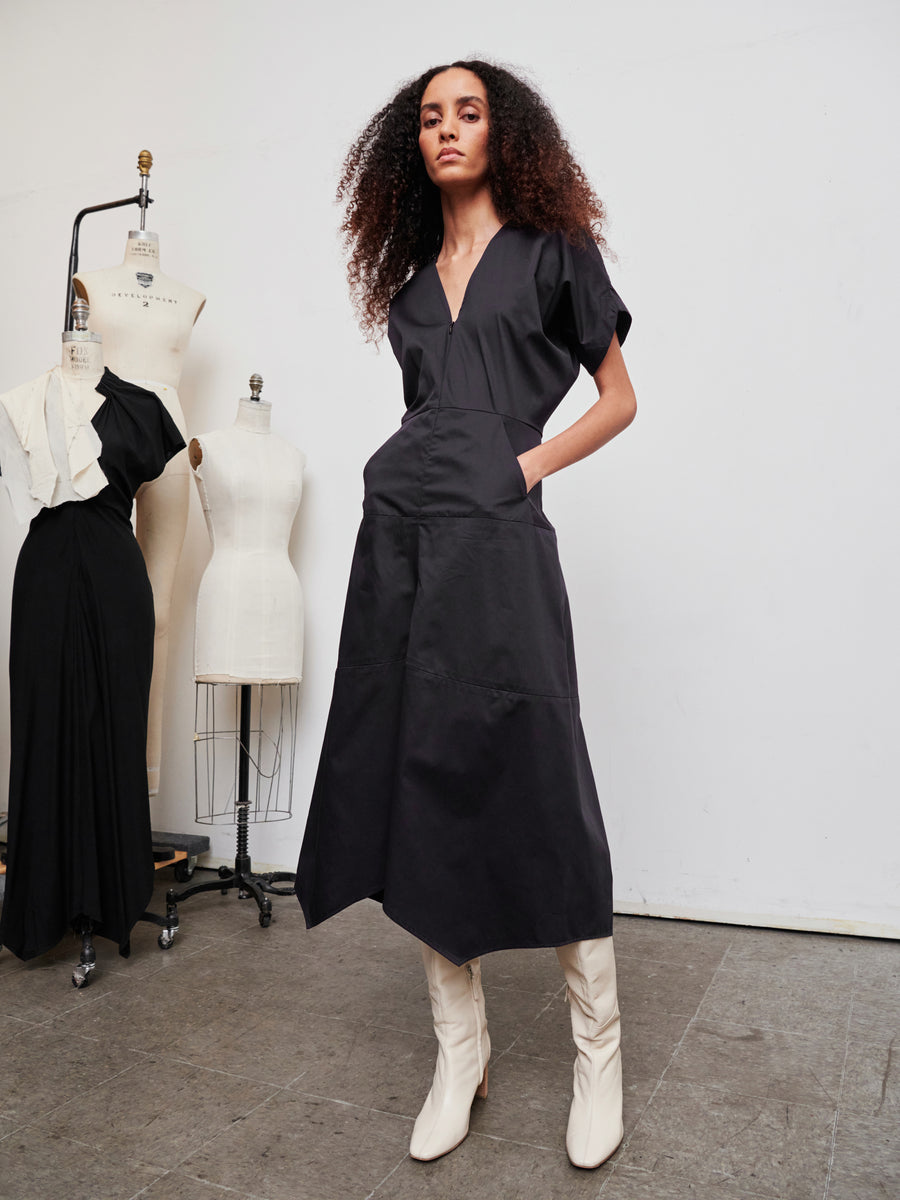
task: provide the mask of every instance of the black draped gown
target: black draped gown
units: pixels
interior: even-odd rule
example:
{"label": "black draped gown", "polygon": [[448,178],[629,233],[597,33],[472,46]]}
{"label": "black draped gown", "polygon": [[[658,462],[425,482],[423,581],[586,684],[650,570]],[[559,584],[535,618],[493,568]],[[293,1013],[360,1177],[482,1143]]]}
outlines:
{"label": "black draped gown", "polygon": [[127,955],[131,930],[150,900],[154,877],[146,767],[146,737],[155,622],[150,582],[130,521],[133,498],[140,485],[160,475],[169,459],[185,445],[180,433],[157,395],[119,379],[107,369],[96,389],[105,398],[91,421],[103,444],[99,461],[109,484],[93,498],[44,509],[32,520],[18,559],[13,586],[10,657],[11,746],[7,882],[0,924],[0,942],[25,960],[51,949],[79,917],[89,918],[95,933],[113,940]]}
{"label": "black draped gown", "polygon": [[469,282],[455,323],[434,263],[420,270],[393,299],[388,337],[402,369],[406,413],[398,430],[365,467],[363,516],[351,568],[332,701],[298,869],[297,892],[310,927],[365,896],[380,899],[389,917],[457,964],[496,949],[559,945],[612,933],[612,881],[607,841],[581,724],[569,608],[553,527],[542,510],[539,486],[528,493],[516,456],[540,442],[544,425],[584,366],[592,374],[602,362],[615,332],[624,341],[631,318],[612,286],[596,245],[572,246],[564,235],[504,226],[489,243]]}

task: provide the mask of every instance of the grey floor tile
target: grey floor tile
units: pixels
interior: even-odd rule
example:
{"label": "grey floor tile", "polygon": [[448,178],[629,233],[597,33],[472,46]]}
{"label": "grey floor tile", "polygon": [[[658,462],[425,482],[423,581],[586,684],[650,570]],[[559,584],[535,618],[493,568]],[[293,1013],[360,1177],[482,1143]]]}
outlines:
{"label": "grey floor tile", "polygon": [[90,1144],[95,1150],[136,1160],[162,1171],[178,1166],[181,1160],[273,1095],[273,1088],[168,1060],[145,1058],[140,1065],[87,1092],[37,1122],[42,1128]]}
{"label": "grey floor tile", "polygon": [[541,1020],[547,1009],[553,1002],[553,997],[531,991],[522,991],[512,988],[495,988],[487,985],[484,989],[486,1010],[493,1057],[498,1057],[509,1050],[514,1049],[521,1035]]}
{"label": "grey floor tile", "polygon": [[197,1024],[172,1040],[166,1051],[167,1055],[184,1061],[284,1087],[318,1064],[343,1058],[365,1027],[343,1020],[269,1004],[249,1005],[231,998],[228,1010]]}
{"label": "grey floor tile", "polygon": [[320,948],[328,949],[336,943],[361,942],[403,955],[420,955],[419,945],[413,935],[386,916],[380,904],[369,899],[355,904],[330,918],[325,923],[305,932],[308,940],[307,952],[314,953]]}
{"label": "grey floor tile", "polygon": [[690,963],[714,967],[721,963],[730,945],[741,932],[732,926],[654,918],[627,916],[616,916],[614,927],[615,946],[617,955],[680,963]]}
{"label": "grey floor tile", "polygon": [[173,1171],[165,1174],[143,1191],[135,1200],[266,1200],[265,1197],[199,1181],[179,1171]]}
{"label": "grey floor tile", "polygon": [[711,962],[702,963],[661,961],[634,957],[617,953],[617,983],[620,1007],[623,1012],[635,1013],[640,1011],[659,1012],[693,1017],[709,987],[716,968]]}
{"label": "grey floor tile", "polygon": [[839,1117],[835,1141],[833,1166],[827,1200],[891,1200],[900,1195],[900,1140],[896,1115],[891,1115],[874,1120],[842,1113]]}
{"label": "grey floor tile", "polygon": [[[293,955],[298,963],[309,961],[332,967],[351,976],[362,978],[370,970],[380,971],[386,969],[403,976],[413,983],[423,977],[423,966],[418,945],[406,934],[408,945],[400,952],[384,941],[372,938],[346,939],[333,937],[315,942],[303,926],[302,921],[292,920],[287,927],[272,928],[263,932],[273,934],[272,943],[275,952]],[[243,933],[231,941],[249,946],[251,934]]]}
{"label": "grey floor tile", "polygon": [[103,971],[110,971],[135,979],[144,979],[165,971],[178,971],[183,960],[212,946],[218,939],[189,932],[179,931],[172,946],[163,952],[156,943],[161,930],[154,926],[144,939],[132,938],[132,953],[127,959],[117,955],[101,963]]}
{"label": "grey floor tile", "polygon": [[[626,1076],[637,1079],[658,1079],[669,1063],[689,1022],[689,1017],[656,1012],[625,1009],[621,1017],[623,1063]],[[563,995],[553,998],[551,1005],[536,1021],[524,1029],[512,1048],[517,1054],[573,1063],[575,1054],[568,1003]]]}
{"label": "grey floor tile", "polygon": [[840,1104],[841,1112],[871,1119],[893,1119],[896,1123],[900,1142],[900,1036],[888,1045],[851,1040],[848,1047]]}
{"label": "grey floor tile", "polygon": [[880,971],[896,971],[900,957],[900,939],[852,938],[854,939],[843,939],[850,943],[849,949],[853,954],[857,969],[857,978],[863,978],[873,975]]}
{"label": "grey floor tile", "polygon": [[[618,1164],[602,1190],[599,1200],[721,1200],[724,1191],[717,1185],[698,1184],[688,1179],[683,1178],[672,1180],[653,1172],[641,1171]],[[770,1200],[769,1194],[729,1188],[726,1194],[730,1200]],[[792,1200],[788,1196],[783,1200]]]}
{"label": "grey floor tile", "polygon": [[0,977],[20,970],[26,965],[7,949],[0,949]]}
{"label": "grey floor tile", "polygon": [[17,1038],[24,1032],[35,1027],[35,1023],[23,1020],[19,1018],[11,1017],[0,1015],[0,1047],[4,1046],[4,1044]]}
{"label": "grey floor tile", "polygon": [[[273,923],[264,933],[266,947],[286,953],[300,953],[317,958],[321,961],[352,961],[359,969],[366,969],[369,965],[386,966],[395,971],[417,975],[423,972],[420,945],[412,936],[387,918],[379,905],[368,902],[353,906],[338,917],[312,930],[307,930],[299,903],[295,900],[278,900]],[[236,934],[231,940],[251,945],[255,942],[257,931],[250,929]]]}
{"label": "grey floor tile", "polygon": [[895,961],[891,964],[886,963],[858,972],[853,991],[853,1001],[850,1023],[850,1036],[888,1045],[895,1038],[900,1044],[900,961]]}
{"label": "grey floor tile", "polygon": [[[507,987],[499,988],[484,986],[486,1012],[493,1056],[497,1057],[514,1046],[521,1033],[539,1018],[552,998],[548,995],[531,991],[521,991]],[[433,1023],[431,1006],[426,981],[422,978],[412,985],[407,982],[398,989],[395,985],[372,992],[371,1024],[378,1027],[399,1030],[433,1040]]]}
{"label": "grey floor tile", "polygon": [[[572,1064],[524,1057],[509,1053],[492,1066],[489,1077],[489,1095],[485,1101],[476,1100],[472,1110],[471,1129],[481,1134],[560,1152],[564,1150],[566,1129],[572,1096],[573,1073]],[[626,1080],[624,1092],[624,1121],[627,1135],[638,1122],[652,1093],[652,1083]]]}
{"label": "grey floor tile", "polygon": [[0,1014],[38,1023],[93,1001],[115,990],[120,984],[120,977],[99,971],[88,988],[76,989],[71,985],[72,969],[77,957],[68,965],[45,959],[34,960],[23,969],[0,976]]}
{"label": "grey floor tile", "polygon": [[236,995],[223,995],[218,992],[209,993],[175,983],[173,975],[167,973],[144,979],[129,979],[126,986],[100,998],[93,1004],[72,1010],[54,1019],[47,1027],[54,1031],[111,1043],[133,1050],[171,1055],[174,1040],[188,1041],[194,1029],[227,1022],[229,1018],[246,1008],[246,1002]]}
{"label": "grey floor tile", "polygon": [[541,1150],[470,1133],[469,1137],[452,1153],[431,1163],[420,1163],[407,1158],[374,1192],[372,1200],[596,1200],[609,1169],[605,1167],[592,1171],[582,1171],[570,1165],[563,1151]]}
{"label": "grey floor tile", "polygon": [[824,972],[835,978],[850,980],[854,973],[860,939],[827,934],[804,933],[795,931],[753,928],[737,928],[723,966],[733,969],[746,965]]}
{"label": "grey floor tile", "polygon": [[530,991],[548,996],[559,992],[565,985],[565,979],[554,949],[536,949],[512,950],[500,951],[484,956],[482,960],[482,978],[484,986],[513,988],[522,991]]}
{"label": "grey floor tile", "polygon": [[184,957],[178,956],[176,946],[168,953],[173,956],[165,973],[167,978],[179,986],[193,989],[200,994],[227,996],[242,993],[244,986],[252,982],[253,989],[258,994],[273,987],[287,987],[299,978],[299,960],[303,956],[272,952],[262,946],[250,952],[246,946],[226,939],[214,939],[202,950]]}
{"label": "grey floor tile", "polygon": [[20,1122],[0,1117],[0,1142],[21,1127]]}
{"label": "grey floor tile", "polygon": [[838,1030],[833,1041],[727,1023],[693,1022],[667,1071],[666,1080],[672,1082],[691,1083],[720,1088],[739,1094],[837,1108],[846,1047]]}
{"label": "grey floor tile", "polygon": [[0,1142],[0,1186],[4,1200],[51,1200],[58,1197],[76,1200],[128,1200],[154,1181],[158,1173],[120,1156],[108,1156],[79,1143],[40,1129],[25,1127]]}
{"label": "grey floor tile", "polygon": [[641,1117],[640,1122],[619,1155],[620,1162],[656,1173],[670,1181],[683,1178],[709,1187],[717,1186],[723,1196],[747,1191],[780,1200],[821,1200],[824,1192],[834,1121],[834,1108],[805,1106],[782,1101],[743,1096],[721,1090],[664,1081]]}
{"label": "grey floor tile", "polygon": [[845,1035],[853,990],[845,978],[834,979],[817,968],[770,967],[763,970],[752,964],[743,964],[733,969],[719,969],[697,1014],[698,1019],[716,1023],[734,1023],[807,1035],[829,1042]]}
{"label": "grey floor tile", "polygon": [[221,1184],[273,1200],[363,1200],[405,1156],[412,1127],[410,1120],[331,1101],[309,1098],[284,1090],[182,1163],[181,1172],[207,1182]]}
{"label": "grey floor tile", "polygon": [[0,1055],[0,1116],[21,1123],[33,1121],[144,1061],[143,1056],[114,1045],[103,1045],[38,1026],[6,1045]]}
{"label": "grey floor tile", "polygon": [[321,1028],[318,1059],[290,1086],[293,1091],[413,1118],[417,1115],[431,1086],[437,1050],[436,1040],[432,1037],[424,1038],[394,1030],[371,1026],[358,1029],[345,1022],[333,1021],[334,1033]]}
{"label": "grey floor tile", "polygon": [[[372,988],[369,994],[370,1006],[366,1023],[388,1028],[392,1028],[424,1037],[433,1036],[432,1011],[424,976],[414,983],[410,977],[403,976],[396,979],[392,986]],[[489,1030],[492,1023],[492,1012],[487,1012]]]}

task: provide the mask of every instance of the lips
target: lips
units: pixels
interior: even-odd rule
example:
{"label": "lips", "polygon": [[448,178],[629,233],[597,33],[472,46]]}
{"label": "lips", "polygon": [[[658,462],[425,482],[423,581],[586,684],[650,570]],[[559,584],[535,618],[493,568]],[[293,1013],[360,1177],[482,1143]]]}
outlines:
{"label": "lips", "polygon": [[461,152],[453,148],[445,148],[438,154],[438,160],[450,158],[459,158],[463,157]]}

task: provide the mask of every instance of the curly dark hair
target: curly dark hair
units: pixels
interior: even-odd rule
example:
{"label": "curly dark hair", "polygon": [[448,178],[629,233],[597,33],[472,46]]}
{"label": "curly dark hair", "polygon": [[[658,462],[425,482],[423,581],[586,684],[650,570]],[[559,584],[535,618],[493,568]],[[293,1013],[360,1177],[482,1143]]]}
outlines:
{"label": "curly dark hair", "polygon": [[378,340],[386,323],[391,298],[414,272],[436,257],[442,244],[443,226],[439,189],[429,180],[418,144],[421,97],[432,78],[451,67],[469,70],[478,76],[485,87],[489,113],[488,146],[490,188],[499,219],[507,225],[565,232],[573,243],[590,236],[603,248],[604,207],[574,158],[551,110],[537,91],[506,68],[476,59],[434,67],[405,85],[368,123],[346,154],[336,198],[346,206],[341,229],[349,255],[348,274],[351,296],[366,341]]}

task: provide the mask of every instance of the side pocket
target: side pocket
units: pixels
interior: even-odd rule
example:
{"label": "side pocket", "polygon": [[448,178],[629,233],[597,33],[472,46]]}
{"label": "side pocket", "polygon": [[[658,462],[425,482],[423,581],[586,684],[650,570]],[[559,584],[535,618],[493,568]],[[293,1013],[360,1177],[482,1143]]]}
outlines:
{"label": "side pocket", "polygon": [[518,461],[518,454],[513,444],[508,431],[505,420],[501,417],[500,424],[503,431],[505,442],[509,452],[510,463],[518,486],[520,495],[522,499],[527,499],[528,495],[527,482],[521,467]]}

